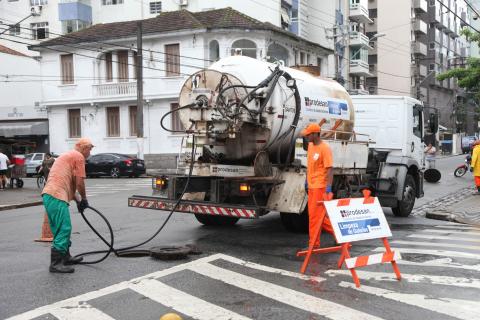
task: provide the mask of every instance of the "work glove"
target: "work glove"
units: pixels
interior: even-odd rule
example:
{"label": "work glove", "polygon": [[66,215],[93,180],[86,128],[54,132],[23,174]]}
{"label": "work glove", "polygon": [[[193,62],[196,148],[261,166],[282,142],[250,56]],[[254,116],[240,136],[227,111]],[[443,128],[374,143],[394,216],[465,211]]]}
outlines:
{"label": "work glove", "polygon": [[80,200],[82,201],[77,202],[77,208],[80,213],[84,213],[83,212],[89,205],[88,201],[85,199]]}
{"label": "work glove", "polygon": [[306,180],[304,184],[305,192],[308,193],[308,183]]}
{"label": "work glove", "polygon": [[327,194],[332,192],[332,188],[331,185],[327,185],[326,190],[326,192]]}

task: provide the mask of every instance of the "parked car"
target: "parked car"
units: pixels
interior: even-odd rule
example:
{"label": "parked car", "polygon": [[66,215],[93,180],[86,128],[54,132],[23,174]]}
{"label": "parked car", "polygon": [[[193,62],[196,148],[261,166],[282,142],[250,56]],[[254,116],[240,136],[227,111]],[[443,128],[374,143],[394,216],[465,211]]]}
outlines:
{"label": "parked car", "polygon": [[[45,157],[46,153],[31,153],[25,155],[25,159],[26,171],[27,176],[31,176],[37,173],[37,168],[40,167]],[[56,158],[58,155],[51,153],[52,156]]]}
{"label": "parked car", "polygon": [[86,161],[86,174],[88,177],[103,176],[110,176],[114,178],[117,178],[121,176],[138,177],[146,172],[144,161],[128,155],[115,153],[101,153],[90,156]]}
{"label": "parked car", "polygon": [[462,137],[461,142],[462,153],[465,153],[463,154],[470,152],[472,144],[479,138],[475,136],[464,136],[466,137]]}

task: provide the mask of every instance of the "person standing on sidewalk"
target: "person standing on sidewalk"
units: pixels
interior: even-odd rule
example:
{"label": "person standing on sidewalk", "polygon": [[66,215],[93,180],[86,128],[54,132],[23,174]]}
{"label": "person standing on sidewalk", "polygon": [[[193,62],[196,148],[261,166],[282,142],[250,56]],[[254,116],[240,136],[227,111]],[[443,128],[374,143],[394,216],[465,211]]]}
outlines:
{"label": "person standing on sidewalk", "polygon": [[[42,194],[44,206],[47,212],[49,223],[54,237],[51,250],[51,263],[49,269],[50,272],[64,273],[70,273],[74,272],[74,268],[69,265],[81,262],[83,258],[72,258],[69,251],[71,244],[70,238],[72,229],[69,208],[69,203],[73,200],[77,200],[77,208],[81,213],[88,205],[85,187],[85,159],[89,157],[91,150],[94,146],[88,138],[81,138],[75,145],[74,149],[61,155],[57,158],[52,167],[49,174],[49,178],[43,190]],[[79,196],[75,194],[78,192]]]}
{"label": "person standing on sidewalk", "polygon": [[425,159],[427,163],[427,169],[434,169],[435,167],[435,162],[436,148],[430,143],[425,147],[424,151],[425,155]]}
{"label": "person standing on sidewalk", "polygon": [[316,234],[323,220],[322,229],[332,234],[334,233],[330,221],[326,215],[325,207],[318,202],[324,200],[324,195],[332,191],[331,187],[333,178],[333,157],[329,145],[322,141],[320,136],[321,128],[317,123],[311,123],[302,131],[302,135],[308,139],[307,162],[307,174],[306,189],[308,193],[309,236],[309,246],[319,247],[319,239],[315,240]]}
{"label": "person standing on sidewalk", "polygon": [[7,180],[6,175],[8,167],[8,166],[10,163],[10,162],[7,156],[0,150],[0,189],[5,189]]}
{"label": "person standing on sidewalk", "polygon": [[473,173],[475,184],[477,188],[477,190],[480,194],[480,140],[477,140],[474,144],[473,146],[471,164],[471,170]]}

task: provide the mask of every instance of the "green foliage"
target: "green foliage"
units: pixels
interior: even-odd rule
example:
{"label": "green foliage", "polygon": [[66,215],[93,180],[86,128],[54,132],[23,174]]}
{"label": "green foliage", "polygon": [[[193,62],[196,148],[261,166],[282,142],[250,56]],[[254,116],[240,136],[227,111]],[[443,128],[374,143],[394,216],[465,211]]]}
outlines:
{"label": "green foliage", "polygon": [[[469,57],[466,61],[465,66],[455,68],[447,71],[438,75],[437,79],[441,81],[447,79],[454,78],[458,79],[458,85],[463,88],[468,92],[470,92],[474,94],[477,100],[480,100],[480,58]],[[480,34],[472,31],[468,29],[462,29],[461,33],[470,41],[480,43]]]}

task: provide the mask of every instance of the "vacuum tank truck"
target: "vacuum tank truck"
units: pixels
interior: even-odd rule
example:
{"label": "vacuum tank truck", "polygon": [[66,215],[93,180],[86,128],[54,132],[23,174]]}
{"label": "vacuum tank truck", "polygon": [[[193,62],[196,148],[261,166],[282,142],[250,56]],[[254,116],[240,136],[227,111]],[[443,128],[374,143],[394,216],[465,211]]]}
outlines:
{"label": "vacuum tank truck", "polygon": [[[375,193],[379,184],[389,182],[389,188],[402,188],[394,172],[388,171],[393,177],[384,177],[379,170],[381,165],[369,170],[369,163],[378,161],[370,150],[368,137],[359,138],[361,133],[354,132],[355,114],[351,98],[344,88],[335,81],[318,78],[298,70],[242,56],[233,56],[220,60],[209,67],[190,76],[183,85],[179,97],[179,108],[170,112],[177,112],[185,129],[179,166],[185,169],[182,175],[161,175],[153,178],[153,196],[133,196],[129,198],[129,206],[143,208],[192,213],[200,223],[207,225],[233,225],[240,219],[255,219],[270,212],[279,212],[283,223],[287,229],[295,231],[306,230],[308,224],[307,197],[304,186],[306,175],[306,143],[300,136],[301,131],[308,123],[318,123],[322,129],[322,137],[331,147],[334,160],[334,182],[332,188],[336,198],[361,196],[361,189],[369,188]],[[163,122],[168,113],[162,118],[162,128],[172,132]]]}

